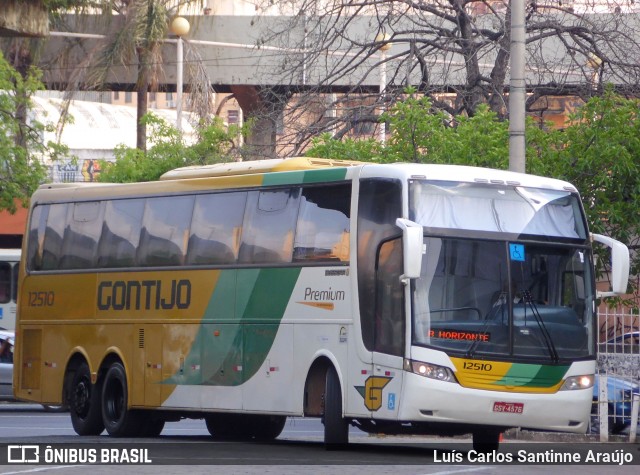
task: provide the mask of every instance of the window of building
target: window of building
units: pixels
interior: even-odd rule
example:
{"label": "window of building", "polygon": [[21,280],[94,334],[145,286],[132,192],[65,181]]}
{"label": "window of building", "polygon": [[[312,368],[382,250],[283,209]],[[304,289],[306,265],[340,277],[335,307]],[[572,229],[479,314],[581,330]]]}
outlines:
{"label": "window of building", "polygon": [[229,125],[234,124],[239,124],[239,111],[237,110],[229,110],[227,113],[227,121]]}

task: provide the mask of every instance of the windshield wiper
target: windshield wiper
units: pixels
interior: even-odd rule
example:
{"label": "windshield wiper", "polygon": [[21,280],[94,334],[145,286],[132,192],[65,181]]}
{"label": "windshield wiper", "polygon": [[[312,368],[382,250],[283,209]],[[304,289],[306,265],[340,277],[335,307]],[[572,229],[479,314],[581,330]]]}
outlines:
{"label": "windshield wiper", "polygon": [[529,306],[538,325],[542,334],[545,343],[552,359],[555,363],[559,361],[559,356],[550,334],[540,314],[529,290],[522,290],[523,303],[525,304],[525,324],[526,322],[526,306]]}
{"label": "windshield wiper", "polygon": [[[493,304],[491,309],[485,316],[483,320],[483,324],[480,330],[480,334],[484,334],[488,327],[490,322],[497,320],[498,314],[504,325],[505,312],[508,311],[508,292],[501,292]],[[474,357],[477,349],[480,343],[479,339],[472,341],[470,346],[466,353],[466,357],[470,359]]]}

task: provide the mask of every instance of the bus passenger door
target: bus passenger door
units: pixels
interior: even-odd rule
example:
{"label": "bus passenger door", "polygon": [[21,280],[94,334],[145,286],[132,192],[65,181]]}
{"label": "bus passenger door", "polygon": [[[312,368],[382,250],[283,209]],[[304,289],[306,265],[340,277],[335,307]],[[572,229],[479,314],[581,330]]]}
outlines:
{"label": "bus passenger door", "polygon": [[382,244],[379,249],[376,271],[374,348],[373,357],[373,380],[367,393],[373,417],[383,419],[396,419],[398,412],[398,404],[402,386],[403,364],[403,358],[405,345],[406,321],[404,307],[404,287],[400,280],[403,259],[401,239],[393,239]]}

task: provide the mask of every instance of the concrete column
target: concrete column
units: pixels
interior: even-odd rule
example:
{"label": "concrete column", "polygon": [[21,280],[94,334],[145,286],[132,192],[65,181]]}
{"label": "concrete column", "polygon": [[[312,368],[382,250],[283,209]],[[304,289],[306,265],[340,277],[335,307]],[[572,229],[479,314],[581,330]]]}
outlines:
{"label": "concrete column", "polygon": [[42,0],[3,0],[0,9],[0,37],[7,36],[44,37],[49,34],[48,13],[44,6]]}
{"label": "concrete column", "polygon": [[276,158],[276,130],[278,117],[282,113],[290,95],[287,91],[281,88],[263,88],[259,86],[245,85],[235,85],[230,88],[242,110],[245,120],[253,119],[253,125],[246,140],[245,147],[247,151],[247,160]]}

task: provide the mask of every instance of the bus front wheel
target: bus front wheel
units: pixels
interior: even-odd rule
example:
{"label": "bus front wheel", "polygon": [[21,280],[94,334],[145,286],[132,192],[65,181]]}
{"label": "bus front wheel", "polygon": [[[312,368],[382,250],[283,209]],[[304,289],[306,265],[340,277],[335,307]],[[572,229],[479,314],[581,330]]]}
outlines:
{"label": "bus front wheel", "polygon": [[485,429],[473,432],[472,437],[473,449],[479,453],[490,453],[498,450],[500,441],[501,431],[496,429]]}
{"label": "bus front wheel", "polygon": [[142,426],[142,421],[140,416],[140,412],[128,409],[128,393],[125,369],[120,363],[115,363],[110,366],[105,376],[102,391],[102,412],[104,425],[109,435],[116,437],[134,437],[138,435]]}
{"label": "bus front wheel", "polygon": [[85,361],[75,370],[72,380],[69,395],[69,409],[73,428],[76,433],[82,436],[97,435],[101,434],[105,427],[102,418],[100,399],[101,395],[101,388],[99,384],[92,384],[89,367]]}
{"label": "bus front wheel", "polygon": [[329,367],[326,374],[325,384],[324,407],[323,424],[324,422],[324,441],[326,450],[336,450],[345,447],[348,443],[348,421],[343,418],[343,409],[341,388],[339,378],[335,368]]}

